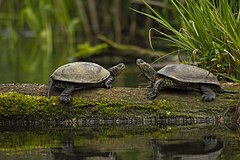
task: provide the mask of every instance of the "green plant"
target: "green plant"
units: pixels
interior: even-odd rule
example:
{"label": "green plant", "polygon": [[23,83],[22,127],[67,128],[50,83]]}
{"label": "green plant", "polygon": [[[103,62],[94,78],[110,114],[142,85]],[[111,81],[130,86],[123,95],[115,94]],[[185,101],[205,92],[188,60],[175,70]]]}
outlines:
{"label": "green plant", "polygon": [[[155,31],[160,34],[162,39],[169,41],[181,51],[184,51],[188,53],[191,62],[195,62],[201,67],[208,69],[215,73],[220,77],[223,77],[231,80],[240,82],[240,12],[240,0],[235,3],[230,3],[227,1],[222,0],[218,1],[206,0],[186,0],[183,2],[176,0],[171,0],[176,9],[177,9],[181,19],[182,27],[181,29],[176,29],[162,16],[147,3],[143,0],[142,0],[146,6],[150,9],[153,14],[146,13],[133,9],[133,10],[154,20],[163,28],[171,32],[171,34],[168,34],[158,29],[153,29],[150,31]],[[235,4],[238,2],[238,5]]]}
{"label": "green plant", "polygon": [[[52,16],[50,16],[52,11],[52,5],[44,1],[39,1],[39,3],[37,7],[38,11],[39,12],[36,12],[35,8],[31,2],[30,0],[25,0],[25,7],[21,10],[20,15],[20,23],[21,27],[24,27],[27,23],[27,25],[37,38],[36,37],[35,42],[33,45],[32,51],[27,54],[30,56],[26,57],[25,56],[21,59],[23,64],[29,66],[29,62],[31,62],[29,68],[30,68],[35,71],[38,64],[42,62],[43,70],[43,71],[47,69],[49,67],[50,59],[52,52],[53,48],[52,27],[51,22]],[[39,55],[39,49],[41,50],[43,55]],[[41,59],[44,57],[44,60]],[[27,68],[29,67],[24,67]]]}

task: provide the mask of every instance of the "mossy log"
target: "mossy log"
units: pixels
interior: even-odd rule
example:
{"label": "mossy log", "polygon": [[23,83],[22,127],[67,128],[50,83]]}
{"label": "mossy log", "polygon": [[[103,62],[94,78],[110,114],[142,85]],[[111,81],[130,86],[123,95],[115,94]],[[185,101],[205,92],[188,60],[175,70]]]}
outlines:
{"label": "mossy log", "polygon": [[[67,105],[59,101],[59,95],[61,90],[53,90],[53,95],[49,100],[46,96],[48,86],[43,84],[0,84],[0,120],[5,121],[58,121],[71,120],[78,123],[81,119],[90,119],[98,121],[103,120],[110,120],[121,123],[133,123],[137,122],[146,123],[150,122],[173,123],[191,123],[216,122],[220,120],[225,120],[226,115],[230,115],[225,113],[233,113],[227,111],[233,111],[238,103],[239,99],[239,94],[219,94],[213,102],[202,102],[200,93],[192,91],[193,92],[185,92],[174,90],[161,91],[156,99],[150,100],[146,98],[150,91],[150,88],[136,88],[114,87],[110,89],[99,88],[84,90],[74,91],[72,104]],[[228,88],[240,89],[240,85],[229,85],[224,85]]]}
{"label": "mossy log", "polygon": [[98,56],[102,55],[101,56],[105,55],[119,57],[124,57],[129,56],[127,57],[132,57],[135,59],[137,58],[135,57],[142,58],[159,58],[157,57],[162,56],[167,55],[167,53],[163,51],[154,51],[147,49],[142,48],[134,45],[130,45],[122,44],[115,42],[101,35],[98,35],[98,39],[102,41],[103,43],[98,44],[94,46],[90,45],[89,43],[79,44],[77,48],[78,48],[76,53],[72,58],[71,56],[70,61],[76,61],[81,59],[85,59],[89,57]]}
{"label": "mossy log", "polygon": [[166,55],[167,53],[163,51],[154,51],[142,48],[137,46],[131,45],[121,44],[117,43],[106,37],[101,35],[98,35],[97,38],[107,44],[111,47],[111,50],[115,50],[119,51],[119,54],[121,54],[125,56],[129,55],[134,53],[135,55],[136,53],[137,57],[157,57]]}

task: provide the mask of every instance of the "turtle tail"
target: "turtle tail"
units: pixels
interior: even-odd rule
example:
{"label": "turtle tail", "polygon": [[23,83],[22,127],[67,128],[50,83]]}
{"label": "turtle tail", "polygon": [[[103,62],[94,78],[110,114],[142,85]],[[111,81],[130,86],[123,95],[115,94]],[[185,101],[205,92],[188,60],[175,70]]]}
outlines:
{"label": "turtle tail", "polygon": [[54,86],[54,81],[51,79],[49,83],[48,91],[47,96],[49,99],[51,95],[50,95],[52,90]]}
{"label": "turtle tail", "polygon": [[222,90],[221,88],[220,93],[225,93],[236,94],[240,94],[240,91],[235,91],[223,89]]}

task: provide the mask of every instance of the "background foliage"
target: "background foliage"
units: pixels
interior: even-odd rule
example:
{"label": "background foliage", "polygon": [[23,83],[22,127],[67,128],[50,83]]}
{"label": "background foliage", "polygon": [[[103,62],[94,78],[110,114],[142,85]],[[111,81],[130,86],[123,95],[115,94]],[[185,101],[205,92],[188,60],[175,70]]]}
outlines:
{"label": "background foliage", "polygon": [[[135,0],[66,0],[43,0],[39,1],[33,0],[8,0],[6,1],[0,1],[0,50],[1,48],[0,60],[1,74],[8,78],[0,82],[7,82],[11,81],[18,82],[24,81],[33,82],[46,82],[53,69],[62,64],[67,62],[69,58],[77,52],[78,45],[89,43],[92,46],[99,44],[101,42],[95,37],[98,35],[103,35],[116,42],[136,45],[144,47],[148,47],[148,30],[152,27],[157,25],[154,21],[144,16],[136,14],[129,9],[130,5],[142,11],[150,12],[142,2]],[[159,11],[164,15],[170,18],[173,25],[178,25],[177,19],[171,18],[175,16],[176,10],[173,9],[173,5],[166,0],[160,1],[149,1],[152,5],[157,6]],[[28,79],[22,78],[22,75],[29,75]],[[155,45],[160,47],[164,45],[162,45]],[[3,72],[7,69],[9,72]],[[35,75],[36,71],[39,75]]]}

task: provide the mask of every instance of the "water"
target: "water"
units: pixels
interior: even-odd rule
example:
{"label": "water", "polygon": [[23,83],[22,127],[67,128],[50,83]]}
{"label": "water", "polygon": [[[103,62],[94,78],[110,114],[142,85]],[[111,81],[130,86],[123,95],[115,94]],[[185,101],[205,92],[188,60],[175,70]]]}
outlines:
{"label": "water", "polygon": [[224,160],[235,159],[240,159],[240,151],[239,134],[226,128],[225,126],[207,125],[194,125],[178,126],[154,125],[149,124],[147,125],[126,125],[80,126],[77,127],[55,126],[1,126],[0,139],[0,160],[7,160],[78,160],[82,159],[87,160],[138,160],[183,159],[194,159],[209,160],[220,159]]}

